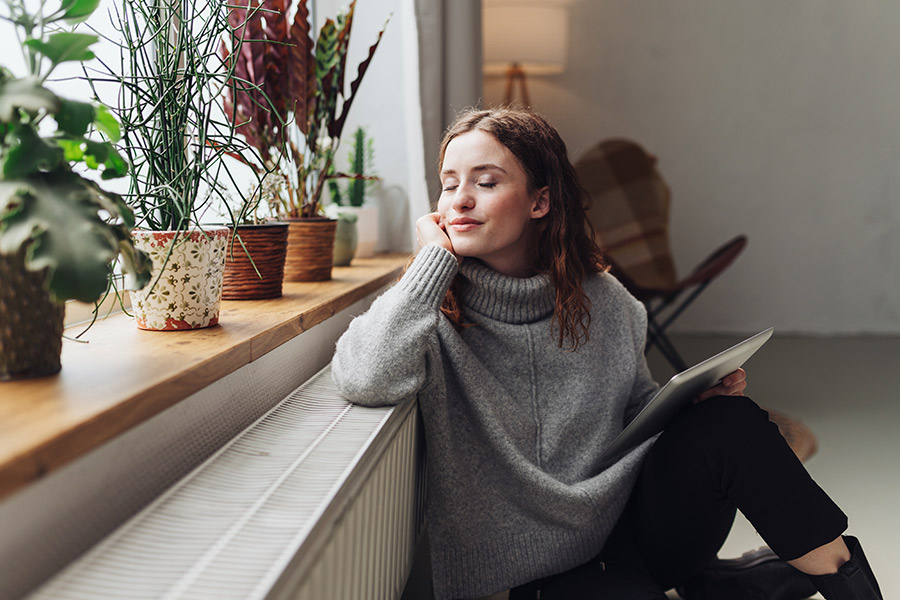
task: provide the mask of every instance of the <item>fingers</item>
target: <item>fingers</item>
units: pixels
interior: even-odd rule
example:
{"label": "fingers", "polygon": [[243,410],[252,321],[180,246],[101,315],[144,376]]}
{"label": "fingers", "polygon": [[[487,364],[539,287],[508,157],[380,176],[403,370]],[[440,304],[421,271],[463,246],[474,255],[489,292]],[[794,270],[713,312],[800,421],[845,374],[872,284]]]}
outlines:
{"label": "fingers", "polygon": [[453,252],[452,244],[443,227],[440,213],[434,212],[425,215],[419,218],[416,223],[416,231],[417,241],[419,248],[429,244],[436,244],[446,249],[451,252]]}
{"label": "fingers", "polygon": [[725,395],[742,395],[747,386],[746,377],[746,372],[740,368],[728,375],[723,379],[719,387],[723,388]]}
{"label": "fingers", "polygon": [[697,401],[700,402],[711,397],[723,395],[730,396],[742,396],[747,386],[746,377],[746,372],[742,369],[738,369],[725,377],[719,384],[703,392],[697,397]]}

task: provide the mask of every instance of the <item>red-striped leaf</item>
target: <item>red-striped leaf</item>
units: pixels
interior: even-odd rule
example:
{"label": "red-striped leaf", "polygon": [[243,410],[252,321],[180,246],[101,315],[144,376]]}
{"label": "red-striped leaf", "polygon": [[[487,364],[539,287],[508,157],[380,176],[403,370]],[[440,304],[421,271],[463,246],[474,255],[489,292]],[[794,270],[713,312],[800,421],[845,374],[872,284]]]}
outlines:
{"label": "red-striped leaf", "polygon": [[350,107],[356,95],[358,89],[384,33],[390,19],[390,15],[379,33],[375,42],[370,46],[367,58],[358,65],[356,78],[351,82],[350,93],[344,100],[340,117],[333,122],[329,130],[329,135],[333,138],[340,138]]}

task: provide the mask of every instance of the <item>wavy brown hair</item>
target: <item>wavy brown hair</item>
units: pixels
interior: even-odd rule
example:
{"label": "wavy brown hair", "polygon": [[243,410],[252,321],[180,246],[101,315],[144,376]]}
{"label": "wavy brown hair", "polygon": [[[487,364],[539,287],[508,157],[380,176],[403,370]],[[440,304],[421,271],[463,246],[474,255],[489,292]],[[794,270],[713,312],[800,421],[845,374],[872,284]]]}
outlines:
{"label": "wavy brown hair", "polygon": [[[479,130],[489,134],[512,152],[527,173],[529,193],[545,187],[549,189],[550,207],[549,213],[535,223],[532,261],[534,270],[549,276],[556,291],[553,325],[558,331],[560,348],[568,341],[568,349],[574,350],[589,339],[591,301],[582,288],[585,275],[605,270],[602,251],[594,241],[593,229],[587,215],[590,199],[579,183],[576,173],[568,158],[566,145],[556,130],[540,115],[524,109],[498,108],[485,110],[470,109],[461,113],[445,133],[440,147],[439,164],[441,169],[448,144],[456,137],[474,130]],[[445,315],[458,327],[463,326],[459,294],[459,282],[455,281],[449,290],[441,308]]]}

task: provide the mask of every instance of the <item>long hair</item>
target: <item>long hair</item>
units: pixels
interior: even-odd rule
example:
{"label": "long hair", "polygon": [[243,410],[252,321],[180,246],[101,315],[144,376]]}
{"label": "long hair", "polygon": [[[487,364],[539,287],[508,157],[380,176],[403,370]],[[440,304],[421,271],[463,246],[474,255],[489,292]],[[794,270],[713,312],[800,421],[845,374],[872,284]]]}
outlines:
{"label": "long hair", "polygon": [[[549,213],[535,222],[532,262],[535,271],[549,275],[556,292],[553,325],[557,329],[560,348],[568,339],[568,349],[574,350],[589,339],[591,302],[582,288],[585,275],[605,270],[602,252],[594,240],[593,229],[587,215],[589,197],[579,183],[576,173],[568,158],[566,145],[556,130],[542,116],[527,110],[508,108],[483,110],[472,109],[462,112],[444,134],[439,153],[439,167],[442,167],[447,146],[456,137],[476,129],[489,134],[512,152],[527,173],[529,193],[548,186],[550,203]],[[459,285],[454,281],[443,302],[442,311],[458,327],[462,327],[462,314],[459,298]]]}

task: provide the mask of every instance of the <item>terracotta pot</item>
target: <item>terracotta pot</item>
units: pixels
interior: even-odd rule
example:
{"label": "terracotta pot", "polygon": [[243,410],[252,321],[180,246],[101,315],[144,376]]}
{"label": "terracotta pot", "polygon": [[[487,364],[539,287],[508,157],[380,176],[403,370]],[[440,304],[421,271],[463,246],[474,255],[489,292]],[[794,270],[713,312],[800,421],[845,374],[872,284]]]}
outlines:
{"label": "terracotta pot", "polygon": [[221,300],[226,245],[230,235],[229,228],[216,226],[187,232],[165,231],[158,232],[142,231],[133,232],[135,246],[148,254],[153,262],[151,282],[143,290],[131,291],[132,309],[139,329],[161,331],[195,329],[209,327],[218,323]]}
{"label": "terracotta pot", "polygon": [[315,219],[284,219],[289,223],[288,246],[285,268],[285,281],[319,281],[330,280],[333,261],[334,242],[337,220],[322,218]]}
{"label": "terracotta pot", "polygon": [[255,225],[239,225],[235,236],[229,240],[227,247],[222,297],[225,300],[247,300],[276,298],[281,296],[287,246],[288,224],[281,222],[271,222]]}
{"label": "terracotta pot", "polygon": [[13,255],[0,255],[0,329],[0,380],[18,379],[48,375],[60,372],[62,335],[65,310],[64,305],[53,301],[44,287],[46,270],[35,272],[26,270],[24,263],[24,251]]}

